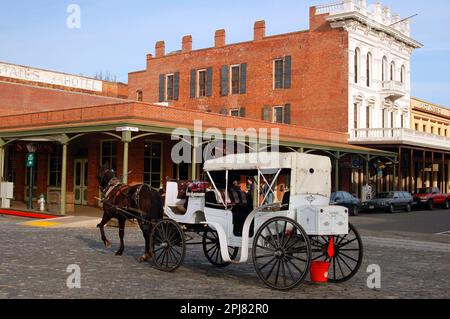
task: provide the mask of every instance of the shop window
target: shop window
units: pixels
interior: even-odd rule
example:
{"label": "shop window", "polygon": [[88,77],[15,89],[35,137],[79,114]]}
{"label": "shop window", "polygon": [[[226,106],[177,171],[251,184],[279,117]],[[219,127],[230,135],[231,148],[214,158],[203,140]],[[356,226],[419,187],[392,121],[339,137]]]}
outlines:
{"label": "shop window", "polygon": [[113,170],[117,171],[117,142],[115,141],[102,141],[101,146],[101,165],[105,165],[108,164]]}
{"label": "shop window", "polygon": [[61,145],[54,145],[53,150],[53,152],[49,155],[48,162],[49,160],[48,167],[48,186],[53,187],[60,187],[61,185],[62,160],[62,152]]}
{"label": "shop window", "polygon": [[162,185],[162,142],[148,142],[145,144],[144,159],[144,183],[147,184],[156,189],[160,189]]}
{"label": "shop window", "polygon": [[7,151],[7,156],[8,160],[7,162],[6,177],[8,182],[15,183],[16,181],[16,171],[17,167],[16,162],[16,149],[14,144],[8,146]]}

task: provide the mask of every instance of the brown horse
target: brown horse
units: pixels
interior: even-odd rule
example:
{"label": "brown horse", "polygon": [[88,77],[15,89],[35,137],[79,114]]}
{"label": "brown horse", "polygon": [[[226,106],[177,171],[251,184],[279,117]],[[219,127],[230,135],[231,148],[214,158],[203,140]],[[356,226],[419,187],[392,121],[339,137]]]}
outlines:
{"label": "brown horse", "polygon": [[115,256],[122,256],[124,249],[124,236],[126,220],[137,219],[145,240],[145,251],[143,256],[138,261],[145,262],[151,257],[150,246],[150,237],[152,230],[152,221],[163,219],[164,214],[162,197],[159,192],[153,189],[148,185],[144,184],[132,186],[123,184],[115,175],[115,172],[107,164],[99,168],[98,178],[100,189],[103,195],[103,205],[104,215],[101,223],[97,226],[100,230],[102,240],[107,248],[111,247],[111,243],[106,237],[104,230],[105,225],[113,218],[118,219],[119,227],[120,247]]}

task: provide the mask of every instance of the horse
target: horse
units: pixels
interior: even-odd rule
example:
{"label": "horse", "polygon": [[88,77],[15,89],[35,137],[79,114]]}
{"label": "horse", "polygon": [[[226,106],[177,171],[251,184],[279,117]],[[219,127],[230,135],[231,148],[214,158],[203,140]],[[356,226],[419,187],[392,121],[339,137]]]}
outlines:
{"label": "horse", "polygon": [[143,234],[145,241],[145,251],[143,256],[139,258],[139,262],[144,262],[151,258],[150,245],[150,237],[152,230],[152,220],[162,220],[164,215],[163,202],[161,194],[146,184],[131,186],[123,184],[116,176],[115,172],[107,164],[99,167],[99,171],[97,176],[100,190],[103,195],[103,208],[104,214],[101,222],[97,226],[100,230],[102,240],[106,248],[110,248],[112,246],[110,241],[106,237],[104,229],[105,225],[112,219],[117,219],[119,224],[120,247],[115,256],[122,256],[125,249],[124,244],[125,225],[127,220],[136,219]]}

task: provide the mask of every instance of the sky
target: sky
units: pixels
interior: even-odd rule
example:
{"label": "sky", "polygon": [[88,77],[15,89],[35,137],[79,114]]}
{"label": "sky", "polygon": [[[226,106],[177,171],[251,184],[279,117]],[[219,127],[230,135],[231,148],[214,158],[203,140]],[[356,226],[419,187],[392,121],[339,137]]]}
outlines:
{"label": "sky", "polygon": [[[172,0],[168,1],[144,0],[0,0],[0,61],[70,73],[92,76],[99,72],[114,74],[119,81],[127,82],[128,72],[145,69],[146,53],[154,53],[155,42],[165,39],[167,52],[181,49],[181,40],[184,35],[192,34],[194,49],[214,46],[214,30],[225,28],[227,32],[227,43],[247,41],[252,39],[254,21],[266,19],[267,35],[308,29],[309,6],[336,2],[332,0],[240,0],[217,1],[213,0]],[[424,44],[424,48],[415,51],[412,58],[412,95],[450,108],[450,18],[450,0],[383,0],[384,4],[403,17],[420,14],[412,20],[412,37]],[[81,9],[81,27],[77,29],[67,28],[67,9],[70,4],[77,4]]]}

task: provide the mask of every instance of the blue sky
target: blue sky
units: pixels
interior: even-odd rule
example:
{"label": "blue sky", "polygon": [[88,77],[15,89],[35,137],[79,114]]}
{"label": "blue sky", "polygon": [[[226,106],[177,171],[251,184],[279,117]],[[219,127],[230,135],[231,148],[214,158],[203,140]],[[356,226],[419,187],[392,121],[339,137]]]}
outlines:
{"label": "blue sky", "polygon": [[[214,30],[223,28],[227,29],[227,43],[251,40],[254,20],[266,19],[268,35],[308,29],[308,8],[313,5],[334,2],[333,0],[285,0],[281,1],[269,0],[226,1],[202,0],[173,0],[169,1],[135,0],[0,0],[0,61],[8,62],[89,76],[101,71],[116,75],[118,80],[126,82],[128,72],[144,69],[146,53],[153,53],[156,40],[166,40],[166,51],[180,50],[182,35],[192,34],[194,48],[211,47],[214,41]],[[415,51],[412,60],[412,95],[450,108],[450,18],[450,1],[446,0],[386,0],[382,2],[403,17],[419,13],[412,21],[412,34],[415,39],[424,44],[425,48]],[[66,28],[67,6],[72,3],[80,5],[82,22],[81,29],[70,29]]]}

